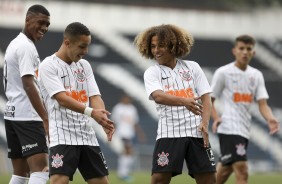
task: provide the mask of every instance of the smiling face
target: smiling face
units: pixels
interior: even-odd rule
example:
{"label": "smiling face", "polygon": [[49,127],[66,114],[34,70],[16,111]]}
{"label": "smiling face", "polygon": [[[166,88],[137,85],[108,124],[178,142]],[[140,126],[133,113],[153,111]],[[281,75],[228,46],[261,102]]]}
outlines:
{"label": "smiling face", "polygon": [[25,26],[23,31],[26,36],[34,42],[35,42],[41,39],[48,30],[48,28],[50,24],[50,17],[46,15],[39,13],[30,13],[26,18]]}
{"label": "smiling face", "polygon": [[153,36],[151,40],[151,52],[155,59],[160,65],[164,65],[173,68],[176,64],[176,59],[174,55],[171,52],[167,45],[166,45],[159,40],[158,36]]}
{"label": "smiling face", "polygon": [[90,45],[91,41],[91,36],[89,35],[82,35],[78,36],[69,38],[66,38],[64,42],[67,49],[67,56],[66,61],[75,62],[76,62],[83,58],[88,52],[88,46]]}
{"label": "smiling face", "polygon": [[254,45],[250,43],[245,43],[241,41],[238,41],[232,51],[234,55],[236,60],[235,65],[240,68],[240,69],[245,70],[247,66],[250,62],[250,61],[255,54],[254,47]]}

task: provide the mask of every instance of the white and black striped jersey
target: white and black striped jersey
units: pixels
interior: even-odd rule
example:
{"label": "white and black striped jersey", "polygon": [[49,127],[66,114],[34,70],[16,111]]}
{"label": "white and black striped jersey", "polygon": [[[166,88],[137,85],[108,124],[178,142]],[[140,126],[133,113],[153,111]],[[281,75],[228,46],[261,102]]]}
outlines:
{"label": "white and black striped jersey", "polygon": [[56,93],[64,91],[72,98],[88,106],[89,106],[89,97],[96,95],[100,95],[100,92],[96,83],[91,66],[86,60],[82,59],[77,62],[73,62],[69,65],[54,54],[45,59],[40,66],[39,71],[39,81],[41,93],[48,112],[49,122],[50,147],[61,144],[66,145],[88,145],[97,146],[99,145],[93,128],[89,125],[89,117],[85,115],[65,108],[59,105],[59,104],[53,97]]}
{"label": "white and black striped jersey", "polygon": [[[199,64],[193,61],[177,60],[177,63],[174,69],[161,65],[157,64],[148,68],[145,72],[144,77],[145,86],[148,97],[152,100],[151,93],[157,90],[161,90],[168,94],[173,95],[180,97],[187,98],[191,98],[204,95],[204,94],[212,92],[207,79],[199,65]],[[184,106],[173,106],[158,104],[156,102],[156,108],[158,112],[159,116],[158,128],[157,133],[157,139],[162,138],[189,137],[202,137],[202,134],[198,131],[198,127],[201,122],[201,116],[196,115],[191,112]]]}
{"label": "white and black striped jersey", "polygon": [[116,126],[116,134],[123,138],[130,139],[134,138],[135,134],[135,124],[139,122],[139,118],[138,113],[136,107],[132,104],[119,103],[115,105],[112,110],[111,115],[112,120],[115,122]]}
{"label": "white and black striped jersey", "polygon": [[33,107],[23,87],[22,77],[26,75],[30,75],[34,76],[35,85],[39,93],[37,81],[37,73],[40,62],[39,56],[33,41],[28,38],[24,33],[20,33],[15,39],[11,41],[6,51],[4,60],[3,80],[5,93],[7,98],[6,108],[4,114],[4,119],[10,120],[21,121],[42,121],[41,119]]}
{"label": "white and black striped jersey", "polygon": [[222,121],[218,128],[218,133],[229,134],[233,134],[242,136],[248,139],[250,136],[250,125],[251,121],[250,106],[254,99],[258,100],[263,99],[268,99],[269,97],[265,85],[264,79],[262,73],[258,70],[250,66],[244,71],[235,66],[235,62],[230,63],[217,69],[213,77],[212,82],[212,97],[217,98],[221,98],[224,104],[222,116]]}

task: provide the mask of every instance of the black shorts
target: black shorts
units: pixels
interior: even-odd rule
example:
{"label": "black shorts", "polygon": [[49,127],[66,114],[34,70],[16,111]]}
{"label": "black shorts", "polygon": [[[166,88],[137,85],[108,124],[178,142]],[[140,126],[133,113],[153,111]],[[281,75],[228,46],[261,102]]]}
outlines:
{"label": "black shorts", "polygon": [[229,165],[237,161],[247,161],[247,152],[246,152],[248,145],[248,139],[238,135],[234,135],[218,134],[219,138],[220,146],[220,153],[221,151],[220,162],[224,165]]}
{"label": "black shorts", "polygon": [[104,156],[101,151],[99,146],[77,145],[58,145],[50,148],[49,157],[49,171],[50,175],[56,174],[60,174],[68,176],[71,181],[73,180],[73,175],[78,168],[84,179],[86,181],[90,179],[104,176],[108,175],[108,170]]}
{"label": "black shorts", "polygon": [[211,172],[216,172],[214,155],[210,146],[208,148],[204,148],[203,143],[203,139],[201,138],[185,137],[187,138],[162,138],[157,140],[154,151],[153,156],[153,164],[152,173],[160,173],[167,172],[172,173],[172,177],[182,173],[183,165],[185,159],[189,172],[190,176],[194,177],[194,174],[197,174]]}
{"label": "black shorts", "polygon": [[42,121],[14,121],[6,120],[5,118],[5,126],[6,134],[8,149],[8,158],[13,158],[11,159],[27,157],[38,153],[48,153],[48,148],[46,142],[45,132],[44,128],[43,123]]}

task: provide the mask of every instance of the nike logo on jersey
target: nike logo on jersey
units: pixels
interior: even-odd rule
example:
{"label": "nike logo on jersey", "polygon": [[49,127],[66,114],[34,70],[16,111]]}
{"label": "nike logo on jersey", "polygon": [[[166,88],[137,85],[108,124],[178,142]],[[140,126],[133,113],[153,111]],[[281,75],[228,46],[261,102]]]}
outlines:
{"label": "nike logo on jersey", "polygon": [[170,78],[171,77],[162,77],[162,81],[163,80]]}
{"label": "nike logo on jersey", "polygon": [[63,75],[65,76],[61,76],[62,79],[66,77],[68,75]]}

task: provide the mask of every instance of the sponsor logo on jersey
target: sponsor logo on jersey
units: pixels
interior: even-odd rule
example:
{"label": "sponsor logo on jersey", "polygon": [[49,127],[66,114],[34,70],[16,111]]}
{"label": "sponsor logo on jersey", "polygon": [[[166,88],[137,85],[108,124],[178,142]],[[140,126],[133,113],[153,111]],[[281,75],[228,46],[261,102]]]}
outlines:
{"label": "sponsor logo on jersey", "polygon": [[15,106],[11,106],[7,105],[5,110],[4,115],[6,117],[15,117]]}
{"label": "sponsor logo on jersey", "polygon": [[236,103],[242,102],[251,103],[253,101],[253,97],[252,94],[244,93],[234,93],[233,96],[233,101]]}
{"label": "sponsor logo on jersey", "polygon": [[236,153],[241,156],[244,156],[246,153],[245,144],[239,144],[237,145],[236,146]]}
{"label": "sponsor logo on jersey", "polygon": [[165,153],[163,152],[160,154],[159,152],[158,157],[159,157],[157,161],[158,165],[162,166],[162,167],[166,165],[168,165],[169,161],[168,157],[169,155],[169,153]]}
{"label": "sponsor logo on jersey", "polygon": [[53,154],[52,156],[52,160],[53,158],[51,165],[52,167],[57,168],[62,167],[63,166],[63,162],[62,158],[65,156],[61,155],[58,154],[58,153],[54,156]]}
{"label": "sponsor logo on jersey", "polygon": [[66,91],[66,94],[76,100],[83,103],[87,103],[88,101],[88,96],[86,90],[76,91],[77,90],[73,90],[71,91]]}
{"label": "sponsor logo on jersey", "polygon": [[165,92],[168,94],[173,95],[179,97],[189,98],[193,98],[194,97],[194,93],[192,88],[186,88],[188,89],[174,90],[169,90]]}

